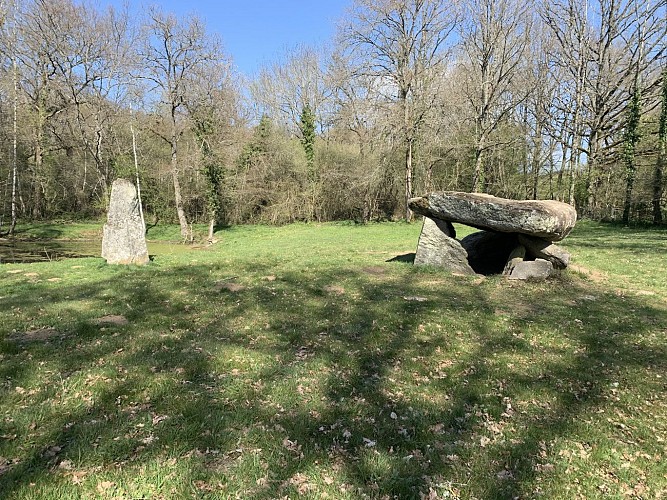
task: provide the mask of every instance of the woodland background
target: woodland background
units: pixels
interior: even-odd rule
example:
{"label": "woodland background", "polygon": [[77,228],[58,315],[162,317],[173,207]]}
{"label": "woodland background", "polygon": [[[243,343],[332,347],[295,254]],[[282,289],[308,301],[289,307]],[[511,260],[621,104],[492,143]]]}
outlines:
{"label": "woodland background", "polygon": [[252,77],[239,75],[223,45],[197,17],[179,18],[153,7],[139,16],[69,0],[32,0],[0,2],[0,232],[12,232],[17,220],[103,217],[113,180],[119,176],[139,180],[147,223],[179,221],[184,238],[194,223],[223,224],[265,223],[280,224],[297,221],[412,219],[405,200],[432,190],[478,191],[516,199],[558,199],[575,205],[581,215],[600,220],[662,223],[665,210],[665,176],[667,132],[666,5],[664,0],[559,0],[524,2],[517,0],[357,0],[339,24],[338,34],[327,48],[296,46]]}

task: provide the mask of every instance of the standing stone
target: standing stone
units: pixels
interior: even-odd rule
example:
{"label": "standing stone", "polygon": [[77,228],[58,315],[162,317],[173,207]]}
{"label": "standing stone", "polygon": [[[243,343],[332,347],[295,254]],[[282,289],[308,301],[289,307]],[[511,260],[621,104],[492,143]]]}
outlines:
{"label": "standing stone", "polygon": [[107,222],[103,227],[102,256],[110,264],[146,264],[149,260],[145,236],[145,228],[141,218],[139,202],[135,186],[129,181],[125,179],[118,179],[113,182]]}
{"label": "standing stone", "polygon": [[468,263],[467,253],[461,245],[455,238],[455,230],[450,222],[432,219],[428,217],[424,217],[423,225],[419,240],[414,262],[415,265],[429,265],[441,267],[455,273],[468,274],[475,274],[475,272]]}
{"label": "standing stone", "polygon": [[543,259],[537,259],[533,261],[523,261],[516,264],[508,278],[511,280],[544,280],[550,276],[553,272],[553,266],[551,262]]}

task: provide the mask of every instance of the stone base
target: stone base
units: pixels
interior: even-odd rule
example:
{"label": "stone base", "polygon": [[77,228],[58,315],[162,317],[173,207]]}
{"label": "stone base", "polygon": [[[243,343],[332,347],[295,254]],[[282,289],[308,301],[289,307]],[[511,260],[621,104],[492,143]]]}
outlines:
{"label": "stone base", "polygon": [[540,281],[546,279],[553,274],[553,266],[551,262],[543,259],[537,259],[534,261],[526,261],[518,262],[513,268],[508,278],[511,280],[536,280]]}
{"label": "stone base", "polygon": [[135,225],[117,226],[112,226],[105,224],[103,230],[102,257],[106,259],[108,264],[133,264],[142,265],[149,262],[149,257],[142,224]]}

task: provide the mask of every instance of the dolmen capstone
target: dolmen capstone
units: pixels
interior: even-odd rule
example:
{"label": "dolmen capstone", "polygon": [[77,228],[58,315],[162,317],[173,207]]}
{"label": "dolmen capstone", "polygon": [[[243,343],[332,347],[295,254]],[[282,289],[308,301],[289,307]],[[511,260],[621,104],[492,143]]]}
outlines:
{"label": "dolmen capstone", "polygon": [[[434,192],[421,197],[411,199],[408,204],[413,211],[424,216],[424,222],[415,257],[415,265],[431,265],[438,266],[459,274],[503,274],[514,280],[544,279],[552,275],[554,271],[566,268],[569,262],[569,253],[554,243],[566,237],[575,225],[577,216],[576,211],[571,205],[551,200],[511,200],[484,194],[456,192]],[[457,241],[452,222],[468,225],[482,230]]]}
{"label": "dolmen capstone", "polygon": [[112,185],[107,221],[103,228],[102,256],[110,264],[145,264],[149,262],[149,258],[145,236],[145,227],[141,217],[139,201],[136,188],[133,183],[125,179],[116,179]]}

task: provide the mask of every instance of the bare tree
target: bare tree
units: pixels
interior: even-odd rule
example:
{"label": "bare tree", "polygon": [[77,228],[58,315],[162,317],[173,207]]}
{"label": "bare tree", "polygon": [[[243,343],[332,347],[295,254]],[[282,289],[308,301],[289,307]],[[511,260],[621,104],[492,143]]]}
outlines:
{"label": "bare tree", "polygon": [[485,152],[494,145],[490,142],[491,135],[516,107],[528,97],[530,89],[522,88],[517,82],[529,43],[531,23],[528,4],[519,0],[468,0],[466,4],[467,15],[461,32],[463,63],[467,77],[465,88],[466,96],[474,112],[475,135],[474,156],[475,160],[472,183],[472,191],[487,191],[489,180],[484,164]]}
{"label": "bare tree", "polygon": [[580,169],[580,163],[584,133],[584,113],[585,81],[590,53],[590,37],[588,0],[582,5],[576,2],[555,0],[554,2],[546,2],[543,14],[546,23],[550,28],[556,40],[556,44],[551,47],[551,56],[553,67],[551,78],[561,82],[559,90],[554,97],[553,106],[555,114],[561,126],[555,130],[561,143],[562,167],[561,172],[567,168],[569,174],[567,200],[570,204],[575,205],[574,192],[575,182]]}
{"label": "bare tree", "polygon": [[1,34],[4,39],[8,41],[7,46],[2,47],[2,52],[10,60],[11,82],[12,120],[12,131],[11,135],[12,139],[11,158],[11,200],[10,198],[11,212],[10,223],[8,231],[9,236],[13,236],[17,222],[18,217],[17,202],[18,166],[18,99],[19,95],[18,80],[18,68],[16,55],[15,51],[17,38],[17,26],[16,22],[17,14],[15,1],[8,5],[0,3],[0,20]]}
{"label": "bare tree", "polygon": [[405,219],[410,222],[412,214],[407,201],[413,196],[414,150],[419,130],[437,94],[438,77],[444,74],[450,50],[450,37],[456,25],[457,15],[453,4],[436,0],[357,0],[351,13],[351,19],[343,29],[341,34],[351,58],[358,63],[358,71],[374,77],[377,87],[384,90],[384,99],[396,103],[397,124],[402,136],[401,141],[404,152],[405,182],[404,197]]}
{"label": "bare tree", "polygon": [[239,85],[228,61],[222,60],[198,69],[196,78],[191,89],[191,99],[187,102],[187,107],[193,129],[201,155],[201,171],[206,183],[206,196],[208,216],[208,242],[213,243],[215,226],[219,219],[221,208],[221,194],[224,178],[223,158],[219,146],[230,144],[233,139],[233,124],[238,117],[237,110],[240,97],[237,91]]}
{"label": "bare tree", "polygon": [[202,68],[221,60],[222,51],[217,40],[207,35],[202,21],[194,16],[180,22],[174,15],[165,14],[156,8],[149,9],[145,28],[146,32],[145,42],[140,53],[144,67],[141,77],[150,82],[149,95],[154,96],[157,114],[166,130],[156,129],[152,130],[170,146],[171,172],[175,203],[182,236],[187,239],[189,232],[188,221],[186,216],[179,178],[182,166],[179,160],[179,144],[184,133],[188,128],[187,105],[194,97],[193,92],[194,81]]}
{"label": "bare tree", "polygon": [[258,115],[268,115],[278,124],[285,125],[292,133],[301,134],[299,125],[302,112],[307,105],[315,115],[320,128],[326,125],[327,119],[326,115],[331,94],[330,86],[327,82],[324,67],[325,55],[308,46],[298,46],[286,52],[282,60],[262,68],[257,78],[250,83],[250,91],[254,102],[258,107]]}
{"label": "bare tree", "polygon": [[320,218],[319,197],[320,187],[320,175],[315,162],[315,138],[318,131],[322,132],[329,126],[332,94],[331,86],[327,81],[327,74],[324,68],[325,54],[304,46],[299,46],[286,54],[284,60],[262,69],[257,79],[251,83],[250,90],[261,114],[270,116],[277,122],[299,138],[304,149],[306,164],[306,174],[301,176],[304,194],[308,193],[305,199],[308,219]]}
{"label": "bare tree", "polygon": [[556,0],[547,6],[545,17],[558,42],[559,47],[555,58],[563,68],[570,68],[572,75],[569,86],[567,81],[562,93],[574,104],[574,115],[571,121],[572,155],[575,159],[575,165],[582,153],[586,156],[587,208],[592,215],[600,215],[598,193],[603,180],[602,169],[605,161],[609,162],[608,153],[614,151],[623,140],[621,130],[625,123],[625,116],[632,94],[631,90],[637,74],[643,75],[638,91],[644,100],[643,105],[656,106],[655,94],[658,89],[659,77],[652,69],[664,56],[666,48],[664,41],[667,31],[665,20],[665,2],[661,0],[587,0],[583,6],[573,0]]}
{"label": "bare tree", "polygon": [[[112,166],[114,159],[108,144],[111,139],[112,124],[127,93],[132,41],[128,13],[109,9],[103,16],[87,4],[75,4],[62,0],[55,11],[47,16],[43,25],[44,35],[51,39],[63,39],[62,43],[54,44],[55,55],[53,59],[57,77],[60,83],[57,88],[60,98],[73,112],[73,126],[72,135],[78,136],[83,143],[86,153],[93,157],[99,181],[94,186],[94,190],[101,185],[103,195],[107,194],[113,178]],[[80,191],[83,197],[87,196],[87,171],[84,164],[84,172],[81,180]]]}
{"label": "bare tree", "polygon": [[32,187],[31,211],[33,217],[38,218],[44,216],[47,186],[53,179],[44,171],[44,155],[57,146],[49,142],[50,138],[46,126],[67,109],[67,103],[62,99],[61,88],[62,83],[58,77],[59,56],[62,52],[60,47],[66,42],[61,35],[53,36],[49,27],[52,18],[71,5],[67,0],[48,2],[44,0],[35,0],[26,4],[23,11],[17,13],[16,26],[16,35],[13,51],[18,66],[17,85],[21,95],[20,100],[25,102],[23,119],[30,124],[29,138],[31,153],[31,163],[28,170]]}

